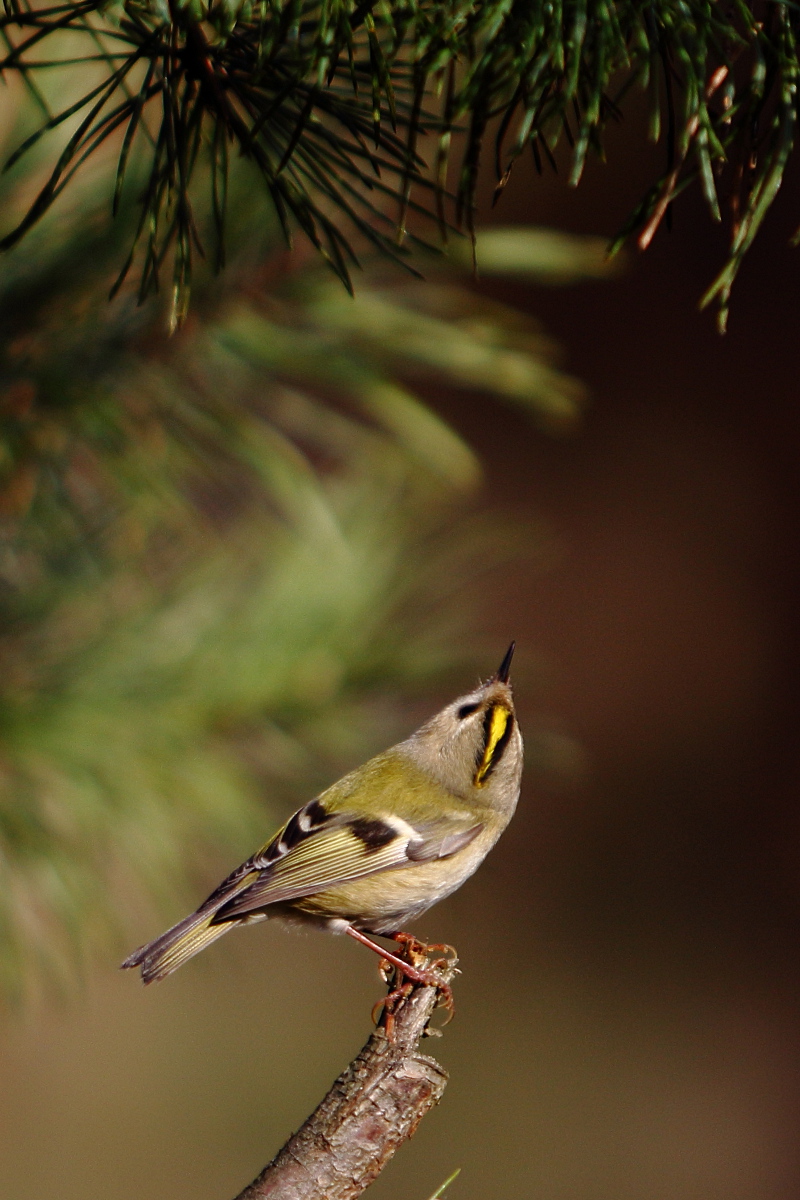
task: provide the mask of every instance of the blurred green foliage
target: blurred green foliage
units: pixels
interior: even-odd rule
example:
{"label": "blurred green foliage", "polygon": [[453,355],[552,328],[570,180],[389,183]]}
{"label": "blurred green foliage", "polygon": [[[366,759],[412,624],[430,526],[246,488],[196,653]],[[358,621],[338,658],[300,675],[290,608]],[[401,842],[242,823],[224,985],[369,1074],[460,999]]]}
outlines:
{"label": "blurred green foliage", "polygon": [[[290,805],[403,731],[402,706],[458,659],[471,614],[462,592],[519,545],[509,527],[471,515],[469,499],[481,477],[475,454],[418,395],[419,383],[471,387],[520,405],[546,428],[570,428],[579,417],[583,389],[553,364],[553,348],[532,319],[479,298],[459,270],[432,262],[428,284],[369,274],[354,301],[314,266],[287,275],[267,208],[254,199],[245,165],[233,191],[230,271],[198,290],[195,314],[176,338],[165,336],[158,306],[138,307],[131,289],[106,302],[120,240],[106,238],[92,181],[75,193],[60,222],[48,218],[1,263],[0,302],[7,317],[0,355],[0,966],[4,992],[22,996],[41,976],[66,980],[94,949],[115,941],[141,905],[185,899],[193,875],[214,873],[251,848]],[[573,241],[574,270],[586,271],[586,247]]]}

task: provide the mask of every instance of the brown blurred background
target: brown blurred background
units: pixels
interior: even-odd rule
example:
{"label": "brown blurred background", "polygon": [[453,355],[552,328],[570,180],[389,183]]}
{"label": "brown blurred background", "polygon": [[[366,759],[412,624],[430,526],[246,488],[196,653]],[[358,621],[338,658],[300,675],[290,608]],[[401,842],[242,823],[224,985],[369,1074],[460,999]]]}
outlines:
{"label": "brown blurred background", "polygon": [[[547,569],[524,563],[481,580],[486,642],[517,638],[516,686],[522,724],[550,731],[552,748],[581,746],[568,778],[529,768],[516,822],[473,882],[421,922],[420,933],[457,944],[462,960],[455,1021],[433,1048],[453,1075],[444,1101],[369,1194],[425,1198],[459,1165],[453,1199],[620,1200],[789,1200],[800,1192],[800,1104],[797,939],[800,880],[798,806],[797,477],[798,261],[786,242],[798,219],[795,171],[741,273],[725,339],[696,303],[720,261],[721,241],[694,194],[679,201],[673,228],[614,280],[556,290],[493,281],[479,287],[538,315],[564,348],[566,366],[589,384],[592,399],[581,431],[560,441],[538,434],[523,416],[475,397],[431,390],[428,397],[479,452],[487,468],[486,507],[545,521],[554,547]],[[12,1018],[0,1035],[0,1194],[4,1199],[225,1200],[248,1181],[310,1110],[365,1038],[377,985],[373,961],[345,941],[265,927],[222,943],[162,986],[145,991],[112,963],[90,978],[85,999]],[[606,168],[592,163],[579,190],[520,168],[494,215],[498,220],[612,235],[650,179],[656,160],[631,119],[617,133]]]}

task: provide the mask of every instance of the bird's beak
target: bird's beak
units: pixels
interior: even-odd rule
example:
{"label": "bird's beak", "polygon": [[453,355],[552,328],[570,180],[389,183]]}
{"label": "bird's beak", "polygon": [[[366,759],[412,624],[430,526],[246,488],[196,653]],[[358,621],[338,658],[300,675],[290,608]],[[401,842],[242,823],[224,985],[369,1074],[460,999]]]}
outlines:
{"label": "bird's beak", "polygon": [[496,674],[495,679],[505,685],[508,681],[511,663],[514,654],[516,642],[512,641]]}

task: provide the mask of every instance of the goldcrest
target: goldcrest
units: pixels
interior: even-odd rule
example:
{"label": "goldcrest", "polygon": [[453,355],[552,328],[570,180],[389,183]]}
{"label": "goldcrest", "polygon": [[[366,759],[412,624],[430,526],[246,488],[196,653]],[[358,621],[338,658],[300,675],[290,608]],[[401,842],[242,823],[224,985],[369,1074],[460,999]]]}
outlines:
{"label": "goldcrest", "polygon": [[514,646],[513,642],[496,674],[484,684],[445,707],[408,738],[355,769],[296,812],[266,845],[228,876],[195,912],[131,955],[121,966],[140,969],[144,983],[159,980],[236,926],[274,917],[288,918],[352,936],[402,968],[409,978],[428,978],[391,955],[366,935],[380,935],[401,943],[414,940],[402,933],[404,926],[457,889],[475,871],[510,822],[518,800],[524,749],[508,680]]}

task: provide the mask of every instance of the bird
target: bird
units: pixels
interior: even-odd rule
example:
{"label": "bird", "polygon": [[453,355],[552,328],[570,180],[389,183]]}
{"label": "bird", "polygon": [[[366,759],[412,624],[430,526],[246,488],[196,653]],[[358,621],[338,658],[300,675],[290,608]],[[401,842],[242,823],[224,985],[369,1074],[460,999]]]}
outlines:
{"label": "bird", "polygon": [[[523,746],[508,678],[515,646],[513,641],[494,676],[444,707],[405,740],[370,759],[298,809],[264,846],[220,883],[196,911],[130,955],[121,968],[139,968],[144,984],[162,979],[233,928],[265,919],[280,918],[346,934],[377,953],[408,981],[443,984],[440,975],[419,963],[419,949],[430,949],[403,929],[436,903],[451,894],[472,875],[500,837],[514,814],[520,792]],[[402,948],[394,955],[372,938],[382,936]]]}

